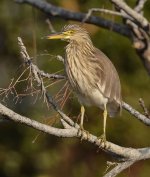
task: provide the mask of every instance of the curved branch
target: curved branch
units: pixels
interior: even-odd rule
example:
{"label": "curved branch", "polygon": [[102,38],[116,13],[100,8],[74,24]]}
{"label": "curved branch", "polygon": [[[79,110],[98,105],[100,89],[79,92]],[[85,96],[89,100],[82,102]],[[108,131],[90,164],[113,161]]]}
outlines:
{"label": "curved branch", "polygon": [[128,104],[124,102],[122,103],[122,107],[136,118],[148,126],[150,126],[150,119],[142,114],[138,112],[138,111],[133,108]]}
{"label": "curved branch", "polygon": [[7,116],[7,118],[15,122],[20,123],[26,125],[35,129],[43,132],[46,133],[60,137],[72,137],[76,136],[77,132],[78,131],[73,128],[69,129],[65,129],[55,128],[41,123],[34,120],[28,118],[17,113],[16,113],[10,109],[0,103],[0,113],[5,116]]}
{"label": "curved branch", "polygon": [[64,123],[66,128],[65,129],[55,128],[51,126],[46,125],[36,121],[20,115],[11,110],[0,103],[0,114],[6,116],[7,116],[8,119],[13,121],[19,123],[26,125],[42,132],[60,137],[65,137],[69,138],[73,137],[77,137],[79,138],[82,134],[82,139],[87,141],[93,144],[95,144],[99,147],[101,147],[104,151],[109,153],[110,154],[114,154],[120,157],[124,157],[121,159],[125,161],[126,162],[117,163],[117,166],[115,167],[104,176],[105,177],[114,177],[125,169],[132,165],[134,163],[140,160],[146,159],[150,158],[150,148],[143,148],[139,149],[127,148],[119,146],[107,141],[105,144],[102,143],[99,138],[89,133],[87,138],[87,134],[85,132],[81,132],[78,128],[67,125],[67,123],[63,120]]}
{"label": "curved branch", "polygon": [[[79,128],[79,125],[74,127],[72,126],[68,126],[71,128],[64,129],[54,128],[54,127],[43,124],[34,120],[32,120],[24,116],[22,116],[16,113],[10,109],[0,103],[0,114],[6,116],[7,116],[7,118],[15,122],[23,124],[31,127],[37,130],[53,135],[60,137],[78,137],[78,138],[82,136],[82,139],[87,141],[91,143],[96,145],[102,149],[106,152],[110,154],[114,154],[121,157],[125,160],[125,159],[138,161],[139,160],[150,158],[150,148],[139,148],[141,149],[128,148],[122,147],[113,143],[107,141],[105,144],[101,142],[101,139],[100,139],[94,135],[90,134],[89,132],[88,136],[86,132],[82,132]],[[65,121],[64,115],[65,116],[67,116],[63,113],[61,116],[64,121]],[[68,118],[68,119],[72,120],[69,118]]]}
{"label": "curved branch", "polygon": [[[137,9],[131,9],[124,1],[114,0],[109,0],[113,3],[120,9],[120,13],[124,16],[125,15],[124,21],[125,25],[116,23],[109,20],[107,20],[103,18],[94,16],[90,16],[86,21],[86,23],[93,24],[113,31],[117,33],[127,37],[131,40],[132,40],[133,45],[143,63],[145,68],[150,75],[150,41],[149,37],[150,33],[150,25],[148,21],[145,17],[142,16],[142,14],[137,12]],[[24,3],[28,4],[37,8],[46,14],[50,16],[54,16],[69,20],[79,21],[81,22],[87,17],[87,13],[73,12],[65,9],[51,4],[41,0],[15,0],[16,2],[21,4]],[[137,8],[141,10],[146,0],[140,0],[137,6]]]}
{"label": "curved branch", "polygon": [[[18,3],[24,3],[28,4],[37,8],[48,15],[53,16],[59,17],[64,19],[77,21],[82,22],[83,18],[84,20],[87,14],[85,13],[75,12],[67,10],[63,8],[59,7],[56,6],[41,0],[14,0]],[[124,25],[113,22],[112,21],[101,18],[102,17],[91,16],[90,18],[86,20],[86,23],[93,24],[104,28],[107,29],[111,30],[120,34],[128,37],[131,35],[129,30],[128,27],[124,26]]]}

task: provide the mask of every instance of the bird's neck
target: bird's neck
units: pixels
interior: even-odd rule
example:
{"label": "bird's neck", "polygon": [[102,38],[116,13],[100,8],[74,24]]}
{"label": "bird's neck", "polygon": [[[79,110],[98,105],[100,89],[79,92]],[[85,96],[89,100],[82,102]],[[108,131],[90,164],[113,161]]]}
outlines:
{"label": "bird's neck", "polygon": [[[70,84],[74,90],[82,90],[82,88],[85,82],[87,82],[87,79],[83,76],[87,75],[88,69],[90,69],[91,65],[91,58],[94,58],[94,47],[92,43],[87,43],[87,40],[86,43],[82,42],[70,41],[70,42],[66,47],[65,67],[66,72],[68,79],[68,80]],[[79,78],[81,82],[78,82]]]}
{"label": "bird's neck", "polygon": [[72,57],[70,58],[76,57],[74,58],[83,59],[79,57],[83,57],[83,55],[85,59],[87,55],[88,56],[94,55],[93,54],[95,50],[95,46],[94,48],[92,41],[90,39],[85,41],[81,39],[80,41],[70,41],[68,45],[66,47],[66,54],[68,55],[72,55],[69,57],[68,58]]}

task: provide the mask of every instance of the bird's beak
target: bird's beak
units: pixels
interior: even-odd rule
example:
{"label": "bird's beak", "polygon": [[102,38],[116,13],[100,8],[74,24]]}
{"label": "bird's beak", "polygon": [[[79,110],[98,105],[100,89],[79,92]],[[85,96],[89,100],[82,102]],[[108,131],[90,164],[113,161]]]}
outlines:
{"label": "bird's beak", "polygon": [[59,33],[52,34],[45,37],[47,39],[63,39],[65,36],[63,32],[59,32]]}

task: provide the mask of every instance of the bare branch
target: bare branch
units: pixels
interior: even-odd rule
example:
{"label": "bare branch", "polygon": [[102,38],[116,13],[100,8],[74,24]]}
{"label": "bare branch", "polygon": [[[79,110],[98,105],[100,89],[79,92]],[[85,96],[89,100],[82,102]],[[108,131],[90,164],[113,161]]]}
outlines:
{"label": "bare branch", "polygon": [[129,105],[127,103],[123,102],[122,105],[122,107],[126,110],[131,114],[134,116],[139,120],[145,124],[149,126],[150,126],[150,119],[147,118],[147,117],[140,113]]}
{"label": "bare branch", "polygon": [[57,56],[57,60],[58,60],[64,63],[64,58],[62,56],[58,55]]}
{"label": "bare branch", "polygon": [[50,20],[51,19],[46,19],[46,23],[47,23],[51,32],[54,33],[56,32]]}
{"label": "bare branch", "polygon": [[[38,122],[34,120],[32,120],[24,116],[22,116],[16,113],[0,103],[0,114],[6,116],[11,120],[12,120],[19,123],[24,124],[33,128],[49,134],[54,135],[60,137],[81,137],[81,135],[83,136],[82,139],[87,141],[91,143],[96,145],[101,148],[106,152],[117,155],[121,157],[123,157],[124,161],[125,159],[132,160],[140,160],[150,158],[150,148],[144,148],[138,149],[128,148],[122,147],[107,141],[106,144],[102,143],[100,139],[97,137],[89,133],[88,138],[86,133],[81,131],[79,128],[79,125],[74,127],[75,126],[69,126],[69,128],[67,129],[61,129],[52,127]],[[65,121],[65,117],[66,115],[61,113],[61,115],[64,121]],[[71,125],[75,125],[74,122],[67,116],[68,117],[66,118],[71,120],[69,121],[74,123]]]}
{"label": "bare branch", "polygon": [[[148,20],[135,10],[131,9],[123,0],[110,0],[111,2],[115,4],[115,5],[122,15],[123,16],[125,25],[120,24],[112,22],[112,21],[104,19],[100,17],[92,16],[86,20],[86,23],[92,24],[111,30],[127,37],[131,40],[132,40],[134,48],[135,48],[144,65],[144,66],[150,75],[150,41],[149,37],[150,33],[150,27]],[[28,4],[37,8],[43,12],[51,16],[54,16],[69,20],[79,21],[81,22],[86,18],[87,14],[78,12],[73,12],[62,8],[51,4],[41,0],[14,0],[18,3],[24,3]],[[142,8],[143,5],[145,0],[140,0],[137,4],[138,8]],[[142,39],[138,37],[142,35]]]}
{"label": "bare branch", "polygon": [[88,12],[85,17],[82,21],[83,22],[85,22],[89,19],[93,12],[98,12],[105,13],[111,15],[122,16],[124,15],[119,12],[114,11],[106,9],[96,8],[92,8],[88,10]]}
{"label": "bare branch", "polygon": [[132,9],[122,0],[110,0],[111,2],[115,4],[118,8],[122,10],[135,20],[142,28],[148,30],[148,31],[150,30],[149,27],[150,26],[149,23],[146,18],[143,17],[143,16]]}
{"label": "bare branch", "polygon": [[38,68],[39,67],[36,67],[37,73],[44,77],[48,78],[49,79],[66,79],[66,76],[57,74],[52,74],[46,73]]}
{"label": "bare branch", "polygon": [[137,0],[136,7],[134,9],[135,11],[142,14],[143,13],[141,13],[147,0]]}
{"label": "bare branch", "polygon": [[150,115],[148,110],[145,105],[144,100],[141,98],[140,97],[139,102],[143,110],[146,117],[150,119]]}
{"label": "bare branch", "polygon": [[10,109],[6,107],[0,103],[0,114],[3,115],[7,116],[8,119],[9,117],[9,119],[14,121],[15,122],[27,125],[28,126],[43,132],[46,133],[60,137],[73,137],[77,135],[77,131],[76,129],[72,127],[71,129],[65,129],[55,128],[41,123],[34,120],[28,118],[24,116],[22,116],[16,113]]}
{"label": "bare branch", "polygon": [[[45,87],[37,66],[33,64],[26,50],[26,48],[23,43],[21,38],[19,36],[18,39],[18,45],[20,46],[21,52],[22,57],[31,68],[32,71],[34,75],[34,77],[36,81],[41,89],[42,94],[44,98],[44,102],[46,102],[48,107],[49,107],[49,104],[52,105],[55,110],[59,113],[64,120],[72,126],[74,126],[74,122],[59,109],[57,105],[53,99],[48,93]],[[78,128],[80,127],[78,126],[77,126]]]}
{"label": "bare branch", "polygon": [[[86,13],[75,12],[67,10],[63,8],[55,6],[50,3],[44,2],[46,1],[38,0],[14,0],[18,3],[24,3],[28,4],[37,8],[48,15],[53,16],[59,17],[68,20],[72,20],[82,22],[82,20],[86,17]],[[112,21],[101,18],[101,17],[92,16],[85,22],[87,23],[96,25],[113,31],[125,36],[130,36],[130,30],[126,27],[123,25],[113,22]]]}
{"label": "bare branch", "polygon": [[[131,29],[132,34],[130,37],[133,43],[133,45],[136,51],[144,65],[144,66],[147,71],[149,75],[150,73],[150,25],[148,20],[144,17],[143,18],[143,14],[138,12],[134,9],[134,10],[127,5],[123,0],[109,0],[113,3],[114,3],[117,8],[122,14],[126,15],[124,19],[124,23]],[[142,0],[139,0],[137,3],[137,7],[138,9],[143,7],[143,6],[146,1]]]}
{"label": "bare branch", "polygon": [[76,127],[69,126],[64,120],[64,117],[63,120],[62,120],[65,127],[65,129],[56,128],[51,126],[46,125],[36,121],[20,115],[11,110],[0,103],[0,114],[6,116],[8,120],[9,119],[12,120],[15,122],[23,124],[33,128],[42,132],[60,137],[66,137],[68,138],[73,137],[77,137],[79,138],[82,134],[82,139],[87,141],[100,147],[106,152],[108,152],[110,154],[114,154],[120,157],[123,157],[122,160],[126,160],[126,161],[121,163],[117,163],[117,166],[113,168],[110,172],[109,172],[103,177],[113,177],[120,173],[122,171],[130,166],[134,163],[140,160],[146,159],[150,158],[150,148],[132,149],[134,148],[126,148],[119,146],[107,141],[105,145],[95,136],[89,133],[88,138],[86,132],[82,132]]}
{"label": "bare branch", "polygon": [[[38,68],[36,65],[31,62],[32,61],[28,54],[26,50],[26,48],[23,43],[21,38],[19,36],[18,38],[18,44],[20,47],[21,52],[20,52],[23,59],[25,63],[26,63],[31,66],[33,70],[35,75],[36,75],[36,73],[41,75],[42,76],[51,79],[49,78],[56,79],[64,79],[67,77],[60,75],[56,74],[52,74],[46,73]],[[57,56],[60,60],[60,57],[62,61],[63,61],[61,57],[62,56]]]}

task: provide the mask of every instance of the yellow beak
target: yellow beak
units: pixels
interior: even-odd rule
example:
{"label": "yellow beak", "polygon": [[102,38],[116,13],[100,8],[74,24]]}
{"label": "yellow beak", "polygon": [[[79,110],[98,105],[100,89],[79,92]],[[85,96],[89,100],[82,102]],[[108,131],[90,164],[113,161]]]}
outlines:
{"label": "yellow beak", "polygon": [[58,33],[52,34],[45,37],[47,39],[62,39],[66,36],[62,33],[64,32],[60,32]]}

